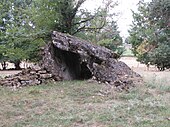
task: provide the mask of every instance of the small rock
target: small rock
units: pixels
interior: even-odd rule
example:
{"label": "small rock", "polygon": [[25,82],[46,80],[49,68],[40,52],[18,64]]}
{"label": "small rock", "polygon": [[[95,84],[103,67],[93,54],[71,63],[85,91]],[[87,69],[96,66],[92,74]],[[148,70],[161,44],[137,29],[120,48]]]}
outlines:
{"label": "small rock", "polygon": [[45,70],[41,70],[37,72],[40,74],[46,74],[48,72]]}
{"label": "small rock", "polygon": [[34,75],[35,73],[36,75],[36,71],[30,71],[30,74]]}
{"label": "small rock", "polygon": [[42,70],[40,69],[42,68],[37,65],[35,65],[35,67],[34,65],[32,69],[34,69],[36,71]]}
{"label": "small rock", "polygon": [[29,80],[30,79],[28,75],[22,75],[24,76],[20,76],[19,79],[23,81]]}
{"label": "small rock", "polygon": [[52,74],[42,74],[41,73],[40,78],[47,79],[52,78]]}

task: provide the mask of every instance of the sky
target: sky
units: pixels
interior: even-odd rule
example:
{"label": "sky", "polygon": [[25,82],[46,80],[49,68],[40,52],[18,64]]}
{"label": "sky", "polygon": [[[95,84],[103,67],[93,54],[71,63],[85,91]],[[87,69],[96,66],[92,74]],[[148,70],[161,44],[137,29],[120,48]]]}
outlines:
{"label": "sky", "polygon": [[[128,29],[130,28],[130,24],[132,24],[132,21],[133,19],[131,10],[137,10],[137,2],[138,4],[139,0],[117,0],[118,1],[119,5],[116,7],[115,8],[115,12],[119,13],[119,16],[115,17],[115,19],[117,22],[119,28],[118,30],[120,31],[120,35],[125,39],[128,35]],[[87,8],[88,10],[93,11],[95,7],[96,8],[100,6],[102,2],[102,0],[88,0],[84,3],[83,8]],[[145,0],[145,2],[152,1],[150,0]],[[117,1],[115,0],[113,0],[113,1]]]}

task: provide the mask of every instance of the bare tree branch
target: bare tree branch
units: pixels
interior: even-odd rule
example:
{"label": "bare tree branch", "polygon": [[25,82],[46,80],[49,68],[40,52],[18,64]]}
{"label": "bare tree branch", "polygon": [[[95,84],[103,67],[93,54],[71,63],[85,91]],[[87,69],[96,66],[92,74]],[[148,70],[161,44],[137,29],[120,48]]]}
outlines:
{"label": "bare tree branch", "polygon": [[74,18],[79,8],[86,0],[79,0],[72,13],[72,16],[70,17]]}
{"label": "bare tree branch", "polygon": [[85,25],[76,30],[73,34],[74,35],[79,32],[83,30],[86,31],[95,30],[99,30],[103,28],[105,26],[106,22],[105,22],[99,27],[86,27]]}
{"label": "bare tree branch", "polygon": [[84,23],[93,19],[97,16],[95,15],[93,15],[93,16],[85,20],[83,20],[79,22],[72,24],[74,25],[78,25]]}

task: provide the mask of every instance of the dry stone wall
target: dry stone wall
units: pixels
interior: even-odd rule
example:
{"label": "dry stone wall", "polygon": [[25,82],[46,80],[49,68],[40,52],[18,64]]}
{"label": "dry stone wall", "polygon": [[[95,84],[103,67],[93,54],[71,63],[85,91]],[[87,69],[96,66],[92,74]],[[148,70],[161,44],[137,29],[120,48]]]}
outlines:
{"label": "dry stone wall", "polygon": [[27,69],[21,70],[23,71],[19,73],[14,75],[7,76],[4,78],[0,80],[0,85],[9,87],[13,87],[18,88],[26,86],[39,85],[43,83],[45,83],[51,80],[53,80],[53,78],[52,74],[48,72],[45,70],[38,68],[40,69]]}

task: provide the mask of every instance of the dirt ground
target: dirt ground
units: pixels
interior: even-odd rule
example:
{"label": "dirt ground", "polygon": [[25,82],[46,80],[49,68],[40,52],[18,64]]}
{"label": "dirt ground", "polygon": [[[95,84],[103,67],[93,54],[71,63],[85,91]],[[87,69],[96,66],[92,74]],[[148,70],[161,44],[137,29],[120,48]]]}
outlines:
{"label": "dirt ground", "polygon": [[[119,60],[125,62],[131,69],[140,74],[143,76],[145,76],[149,74],[149,75],[153,76],[162,77],[166,76],[170,76],[170,70],[167,70],[163,72],[158,71],[156,67],[155,66],[151,66],[148,68],[147,69],[146,65],[142,64],[135,60],[137,59],[134,57],[123,57]],[[13,71],[0,71],[0,76],[3,77],[8,75],[12,75],[21,72],[19,71],[11,70]],[[13,65],[11,64],[9,64],[9,67],[13,67]],[[24,65],[25,64],[22,64],[22,68]],[[27,66],[29,66],[28,64]],[[31,65],[32,67],[32,64]]]}

